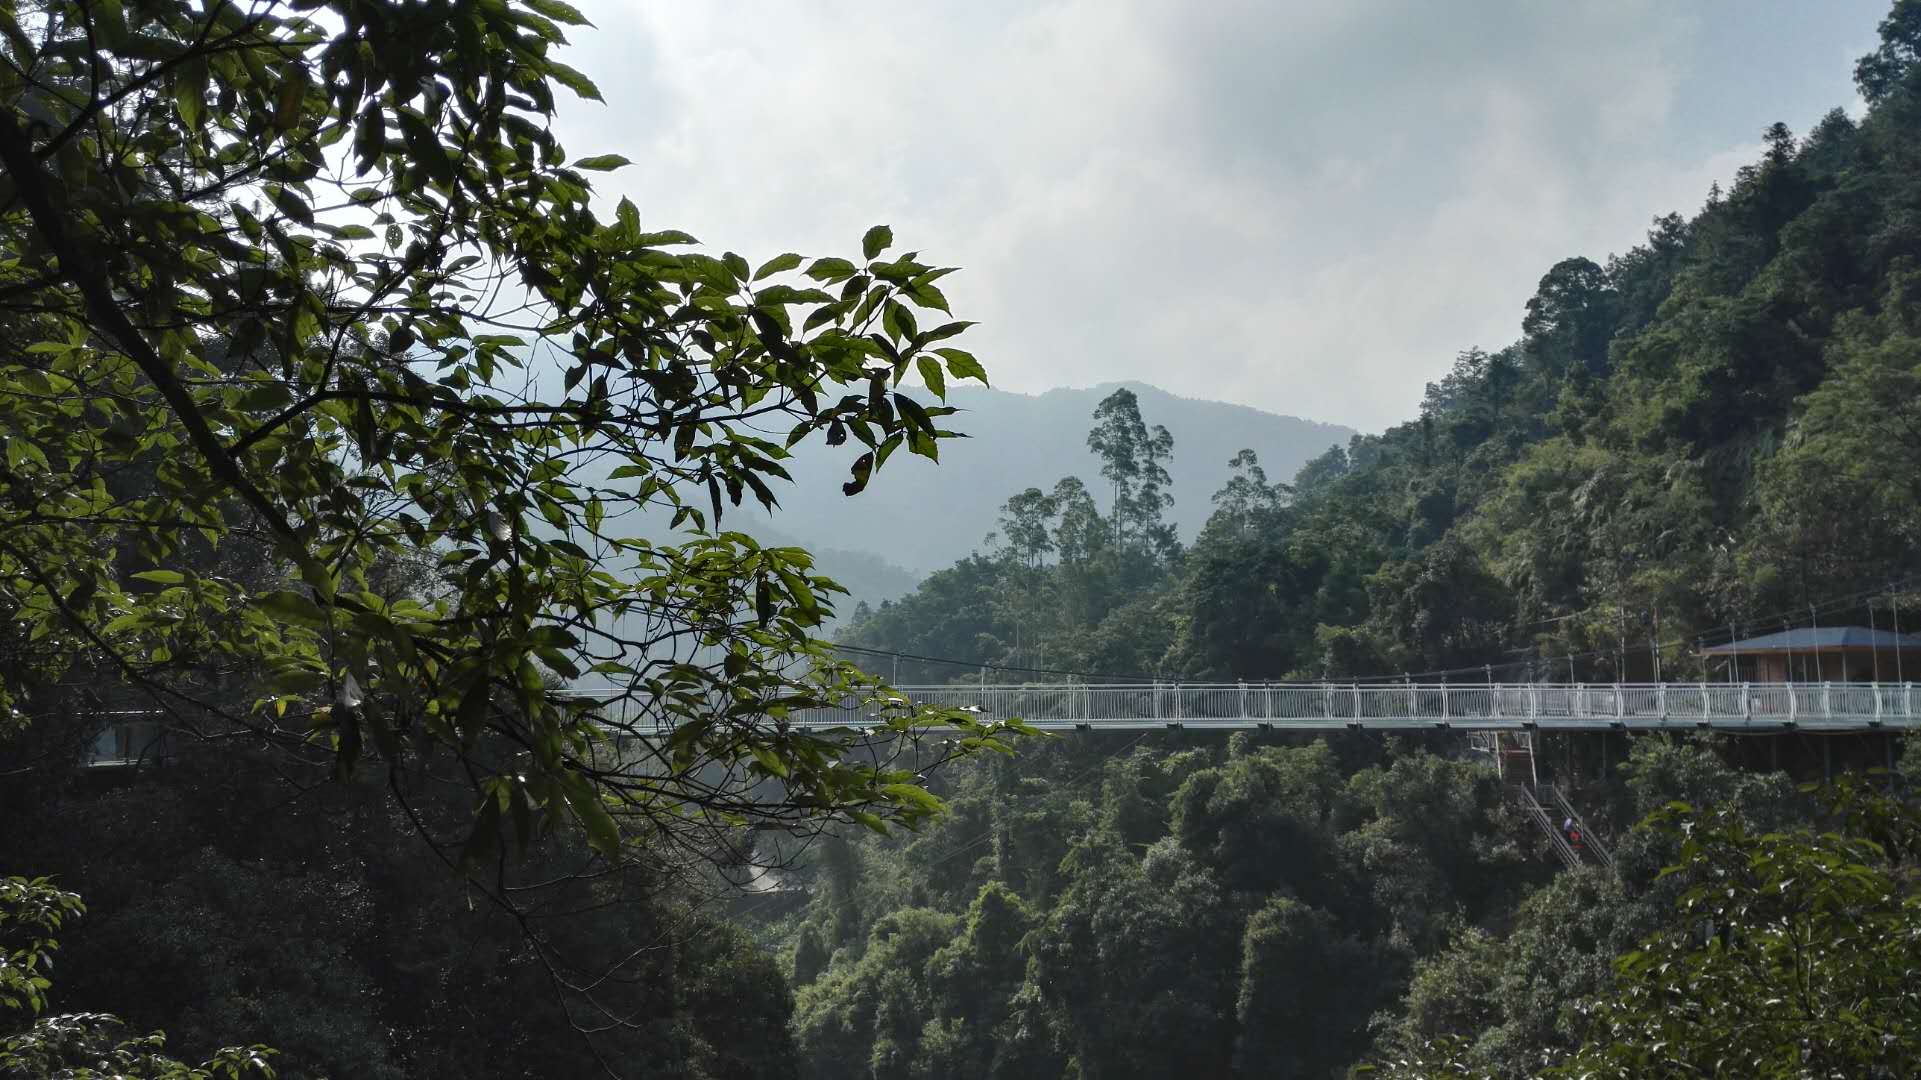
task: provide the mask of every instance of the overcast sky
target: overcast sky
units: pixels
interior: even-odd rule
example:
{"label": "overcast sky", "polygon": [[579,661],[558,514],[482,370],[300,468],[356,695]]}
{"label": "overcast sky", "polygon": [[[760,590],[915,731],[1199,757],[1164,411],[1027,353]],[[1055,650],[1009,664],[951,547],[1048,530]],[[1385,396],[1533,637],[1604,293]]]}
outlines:
{"label": "overcast sky", "polygon": [[1801,134],[1832,106],[1856,107],[1851,64],[1870,47],[1888,0],[1297,0],[1043,0],[910,3],[583,0],[597,30],[579,32],[568,60],[596,80],[608,102],[565,105],[560,126],[571,155],[620,152],[636,164],[597,182],[601,192],[632,196],[649,227],[676,227],[756,261],[785,250],[855,256],[865,226],[889,222],[904,246],[963,271],[943,282],[957,315],[983,322],[966,339],[999,387],[1030,392],[1123,379],[1371,430],[1405,419],[1460,349],[1509,343],[1539,276],[1557,259],[1578,253],[1600,260],[1637,242],[1656,213],[1697,210],[1710,183],[1756,157],[1763,127],[1779,118]]}

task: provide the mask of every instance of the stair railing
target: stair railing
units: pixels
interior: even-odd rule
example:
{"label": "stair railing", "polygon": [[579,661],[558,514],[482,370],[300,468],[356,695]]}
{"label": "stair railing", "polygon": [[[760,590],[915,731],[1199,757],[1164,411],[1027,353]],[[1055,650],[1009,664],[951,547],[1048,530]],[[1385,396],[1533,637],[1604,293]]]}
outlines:
{"label": "stair railing", "polygon": [[1555,854],[1570,868],[1580,865],[1581,859],[1544,808],[1525,785],[1519,785],[1514,788],[1516,801],[1526,815],[1542,830]]}
{"label": "stair railing", "polygon": [[1548,803],[1566,819],[1571,819],[1578,829],[1583,840],[1583,846],[1592,851],[1600,862],[1610,870],[1614,870],[1614,860],[1612,854],[1594,831],[1588,825],[1557,785],[1539,785],[1547,797]]}

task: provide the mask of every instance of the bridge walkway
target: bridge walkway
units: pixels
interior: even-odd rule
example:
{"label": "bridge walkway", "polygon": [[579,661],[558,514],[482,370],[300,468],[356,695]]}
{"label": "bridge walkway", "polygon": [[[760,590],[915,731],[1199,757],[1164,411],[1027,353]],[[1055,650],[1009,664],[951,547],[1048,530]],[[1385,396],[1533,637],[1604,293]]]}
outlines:
{"label": "bridge walkway", "polygon": [[[1167,682],[1135,685],[1052,684],[901,686],[893,691],[914,703],[970,710],[990,719],[1018,718],[1041,730],[1142,730],[1159,728],[1241,730],[1621,730],[1852,731],[1921,728],[1921,696],[1913,683],[1402,684],[1337,683],[1272,683],[1191,684]],[[802,728],[866,727],[874,723],[872,706],[851,702],[841,707],[802,710],[789,721]]]}

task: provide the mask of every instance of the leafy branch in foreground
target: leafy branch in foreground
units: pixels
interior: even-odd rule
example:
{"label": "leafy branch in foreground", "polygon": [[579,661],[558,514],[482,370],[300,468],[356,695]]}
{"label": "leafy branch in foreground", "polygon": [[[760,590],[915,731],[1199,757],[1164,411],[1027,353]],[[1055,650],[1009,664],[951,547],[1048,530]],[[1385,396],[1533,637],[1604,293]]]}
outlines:
{"label": "leafy branch in foreground", "polygon": [[263,1047],[225,1047],[204,1063],[194,1067],[168,1056],[162,1033],[125,1037],[120,1019],[100,1013],[41,1015],[47,1007],[45,993],[53,984],[48,976],[62,924],[85,913],[80,897],[54,887],[46,879],[0,878],[0,1077],[58,1077],[85,1080],[90,1077],[124,1077],[133,1080],[203,1080],[260,1077],[270,1080],[276,1074],[267,1061],[273,1052]]}
{"label": "leafy branch in foreground", "polygon": [[[764,547],[717,524],[743,498],[772,507],[788,446],[813,436],[850,447],[850,496],[899,449],[936,458],[946,409],[897,390],[909,370],[938,395],[951,378],[984,378],[973,356],[944,344],[968,324],[919,319],[947,311],[938,268],[888,251],[890,229],[868,231],[860,260],[699,254],[684,233],[648,229],[626,199],[602,219],[586,175],[622,164],[614,154],[568,162],[548,128],[558,88],[593,100],[595,87],[553,56],[581,15],[559,3],[54,2],[0,5],[0,335],[0,431],[6,440],[0,510],[0,602],[16,628],[10,697],[51,680],[131,682],[197,734],[260,737],[344,770],[372,754],[393,765],[448,754],[481,810],[469,858],[492,852],[496,830],[531,834],[571,820],[609,857],[628,839],[745,823],[794,825],[829,815],[914,822],[935,809],[909,771],[862,752],[866,737],[796,732],[785,719],[808,705],[862,699],[888,734],[941,721],[959,730],[959,750],[999,745],[1004,725],[960,713],[917,713],[813,641],[834,588],[798,549]],[[389,570],[425,555],[438,562],[417,590],[388,589]],[[585,677],[608,689],[591,702],[555,693],[554,683]]]}

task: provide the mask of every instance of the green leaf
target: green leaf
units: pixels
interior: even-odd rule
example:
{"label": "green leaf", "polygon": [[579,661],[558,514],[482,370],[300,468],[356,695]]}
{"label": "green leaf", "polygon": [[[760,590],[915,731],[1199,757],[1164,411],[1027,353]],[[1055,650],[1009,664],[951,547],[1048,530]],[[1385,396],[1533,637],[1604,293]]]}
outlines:
{"label": "green leaf", "polygon": [[610,859],[618,857],[621,845],[618,828],[605,806],[586,780],[577,773],[569,773],[561,785],[563,796],[582,824],[590,846],[597,852]]}
{"label": "green leaf", "polygon": [[806,272],[807,276],[816,280],[832,284],[847,280],[856,276],[859,272],[855,264],[847,260],[838,258],[821,258],[811,264]]}
{"label": "green leaf", "polygon": [[754,294],[756,302],[765,304],[830,303],[834,298],[829,294],[817,289],[797,289],[781,283],[763,288]]}
{"label": "green leaf", "polygon": [[252,603],[253,607],[277,619],[317,628],[326,626],[328,622],[325,612],[310,598],[300,593],[288,590],[279,590],[257,596]]}
{"label": "green leaf", "polygon": [[945,382],[939,361],[933,356],[923,354],[916,358],[916,367],[924,383],[931,392],[945,401]]}
{"label": "green leaf", "polygon": [[593,25],[579,10],[561,0],[524,0],[528,8],[561,24],[580,26],[589,26]]}
{"label": "green leaf", "polygon": [[984,369],[970,353],[955,348],[940,348],[933,351],[947,360],[948,372],[958,379],[973,378],[986,385],[987,379]]}
{"label": "green leaf", "polygon": [[177,585],[185,582],[186,577],[182,572],[167,570],[150,570],[135,573],[129,576],[135,579],[163,585]]}
{"label": "green leaf", "polygon": [[183,123],[190,128],[197,130],[204,124],[208,84],[208,66],[204,59],[195,59],[183,63],[173,82],[174,98],[179,115]]}
{"label": "green leaf", "polygon": [[943,293],[936,287],[930,284],[910,284],[903,290],[912,302],[921,307],[935,309],[945,312],[949,311],[948,303]]}
{"label": "green leaf", "polygon": [[801,264],[803,257],[796,253],[789,252],[776,256],[763,264],[754,272],[752,280],[759,281],[775,274],[793,270]]}
{"label": "green leaf", "polygon": [[790,777],[790,771],[787,765],[772,749],[756,744],[751,744],[749,750],[754,759],[771,775],[782,778]]}
{"label": "green leaf", "polygon": [[605,154],[579,159],[572,164],[574,168],[590,171],[609,172],[625,167],[632,164],[630,160],[619,154]]}
{"label": "green leaf", "polygon": [[863,238],[864,257],[871,260],[890,247],[893,242],[893,235],[890,227],[885,225],[876,225],[868,230]]}
{"label": "green leaf", "polygon": [[605,100],[597,87],[587,76],[575,69],[559,61],[547,60],[546,64],[553,78],[582,98],[589,100],[600,101]]}

